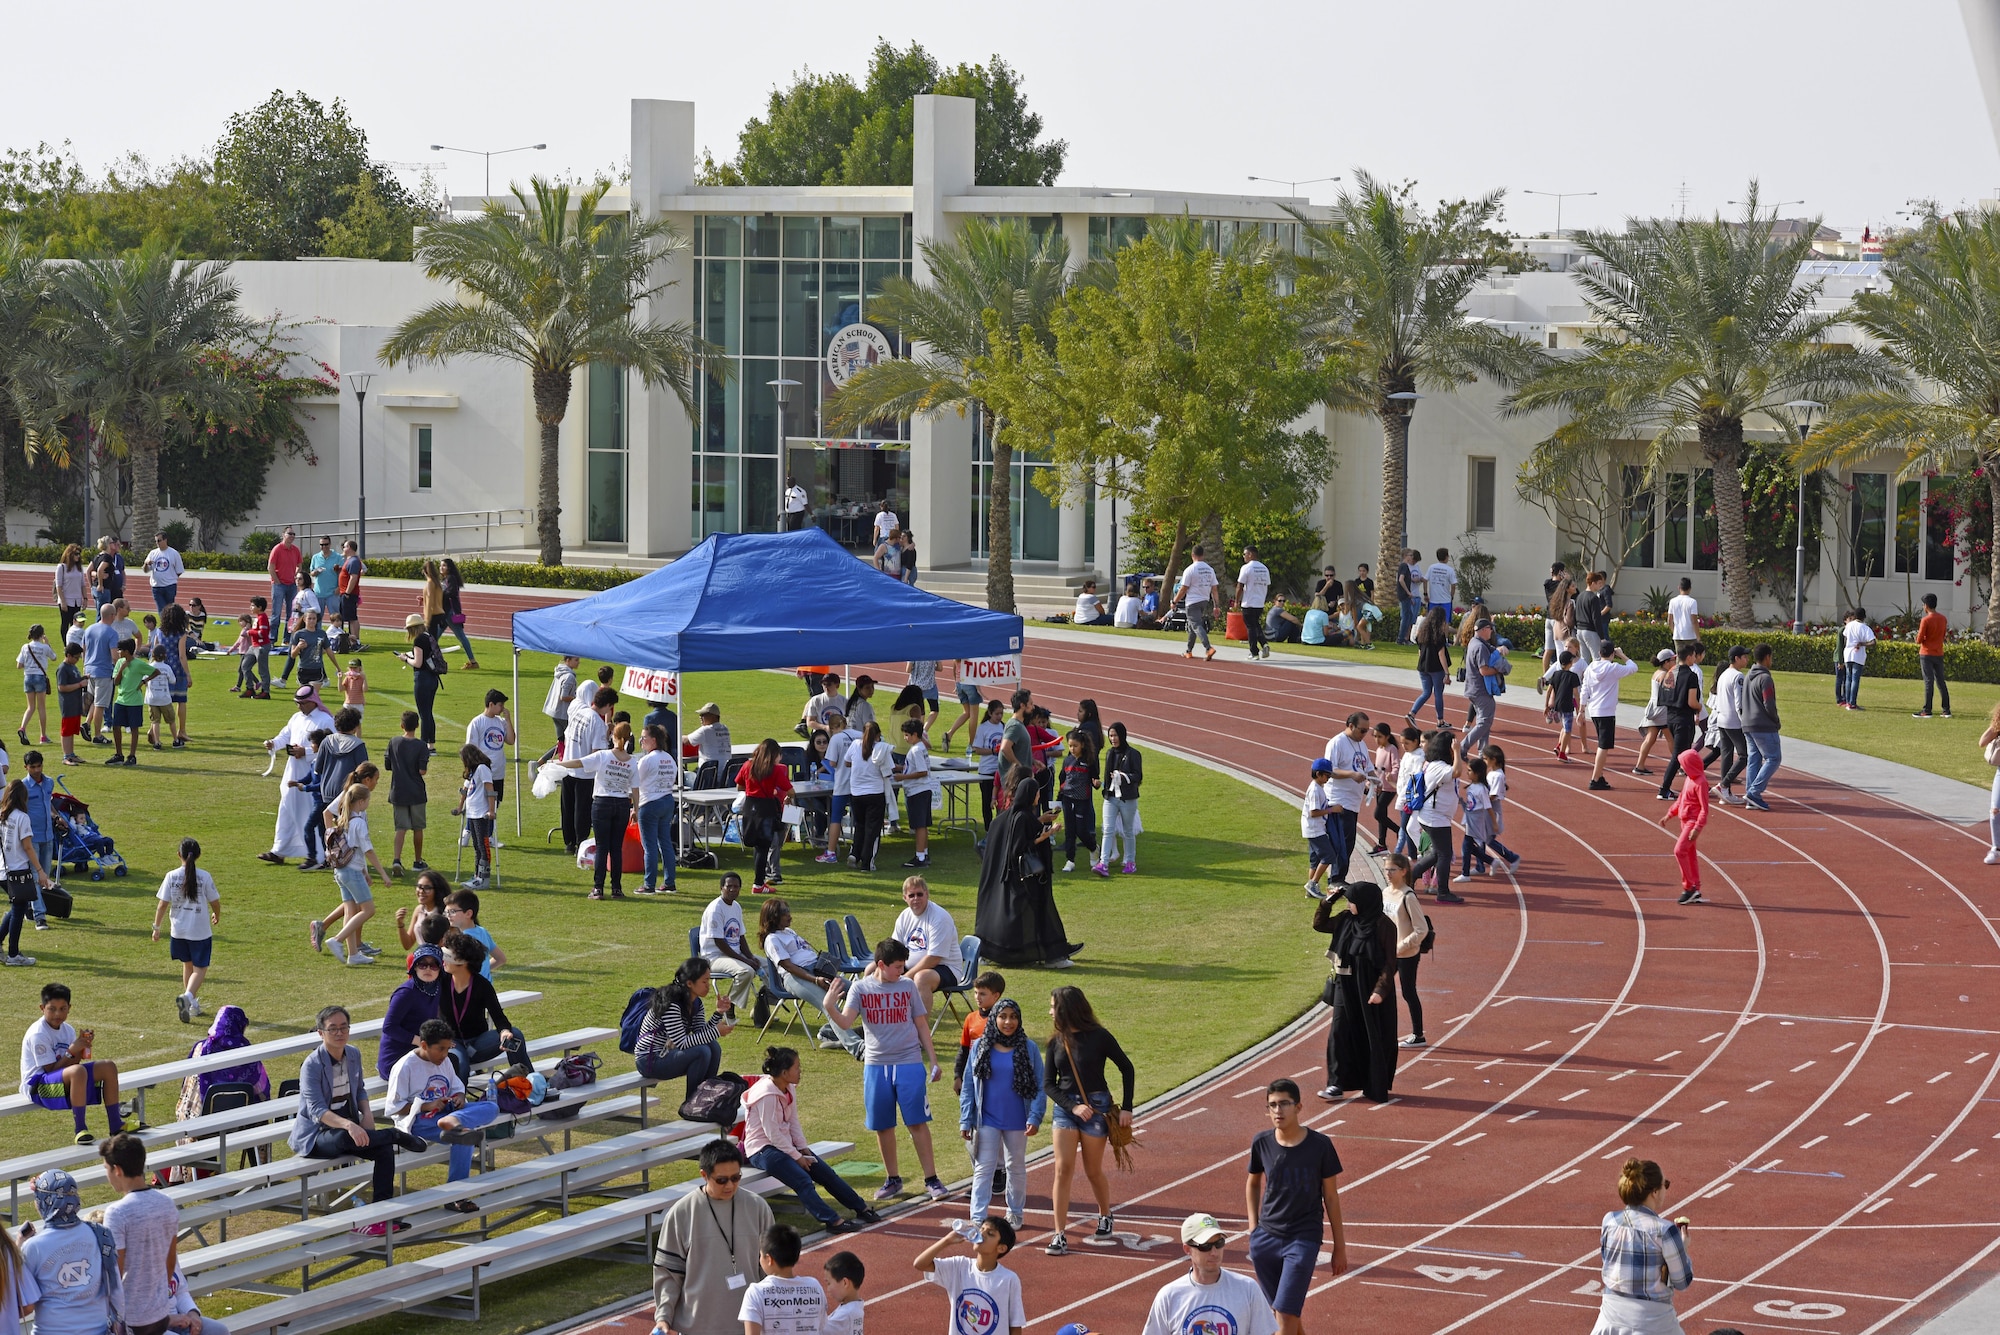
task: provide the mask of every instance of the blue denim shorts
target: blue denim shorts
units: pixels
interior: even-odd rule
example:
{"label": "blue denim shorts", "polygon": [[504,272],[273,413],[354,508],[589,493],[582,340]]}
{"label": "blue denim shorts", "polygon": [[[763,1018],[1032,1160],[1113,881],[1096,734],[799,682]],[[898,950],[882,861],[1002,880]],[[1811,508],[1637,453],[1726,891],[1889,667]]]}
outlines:
{"label": "blue denim shorts", "polygon": [[1062,1130],[1079,1131],[1084,1135],[1102,1139],[1110,1137],[1107,1116],[1113,1111],[1114,1101],[1109,1092],[1099,1092],[1088,1095],[1089,1105],[1098,1111],[1086,1122],[1078,1122],[1073,1113],[1073,1108],[1052,1099],[1050,1105],[1053,1127]]}

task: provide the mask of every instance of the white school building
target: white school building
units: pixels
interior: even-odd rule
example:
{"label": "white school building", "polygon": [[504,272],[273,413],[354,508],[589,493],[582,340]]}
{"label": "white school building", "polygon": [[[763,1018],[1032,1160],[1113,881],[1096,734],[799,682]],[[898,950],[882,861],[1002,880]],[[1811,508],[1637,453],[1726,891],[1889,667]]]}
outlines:
{"label": "white school building", "polygon": [[[922,96],[917,104],[911,187],[697,187],[695,104],[651,99],[632,102],[630,186],[613,189],[603,207],[668,218],[689,240],[654,317],[691,323],[731,360],[734,375],[701,384],[695,412],[607,367],[578,372],[561,443],[562,532],[572,560],[609,563],[674,556],[712,533],[772,530],[788,475],[808,491],[810,520],[860,552],[883,501],[917,537],[922,585],[974,599],[983,596],[987,495],[991,469],[971,422],[953,414],[841,436],[824,429],[819,407],[855,367],[904,351],[895,329],[871,322],[870,301],[891,275],[922,276],[921,243],[950,237],[962,218],[1003,216],[1062,231],[1077,266],[1143,233],[1149,218],[1192,215],[1218,237],[1249,226],[1294,245],[1297,227],[1283,197],[1064,186],[1031,188],[975,186],[973,102]],[[399,320],[446,292],[411,264],[324,259],[233,265],[247,313],[297,320],[300,349],[344,374],[373,372],[363,421],[351,388],[310,408],[314,460],[280,459],[254,525],[352,526],[365,471],[371,554],[531,549],[539,441],[526,374],[510,362],[468,360],[413,368],[380,364],[375,352]],[[1550,422],[1500,418],[1496,388],[1481,384],[1456,393],[1425,390],[1410,431],[1409,542],[1425,553],[1470,539],[1497,558],[1489,602],[1497,608],[1538,601],[1549,561],[1581,550],[1539,509],[1517,498],[1514,478]],[[1932,591],[1962,625],[1972,602],[1923,503],[1926,481],[1898,482],[1893,459],[1828,479],[1840,522],[1831,520],[1820,567],[1808,608],[1821,614],[1858,596],[1882,616]],[[1028,482],[1040,464],[1015,455],[1015,571],[1025,609],[1066,608],[1081,576],[1124,574],[1123,507],[1090,493],[1054,504]],[[1621,609],[1688,575],[1705,608],[1720,603],[1707,475],[1697,464],[1672,470],[1650,491],[1625,483],[1617,502],[1634,541],[1618,584]],[[1381,432],[1374,418],[1316,411],[1337,459],[1309,515],[1343,577],[1376,554]],[[1575,348],[1590,326],[1568,264],[1574,247],[1561,238],[1525,242],[1548,270],[1490,274],[1469,299],[1470,313],[1551,348]],[[1830,304],[1880,280],[1876,262],[1818,264]],[[1789,605],[1762,598],[1760,615],[1789,614]],[[782,406],[770,382],[797,381]]]}

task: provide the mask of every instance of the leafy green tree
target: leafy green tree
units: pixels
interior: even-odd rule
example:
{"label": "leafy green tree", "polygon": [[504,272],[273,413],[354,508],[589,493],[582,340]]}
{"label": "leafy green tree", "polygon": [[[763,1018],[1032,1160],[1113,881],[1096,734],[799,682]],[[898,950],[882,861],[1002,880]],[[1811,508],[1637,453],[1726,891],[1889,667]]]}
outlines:
{"label": "leafy green tree", "polygon": [[422,204],[388,170],[371,162],[366,133],[354,123],[339,98],[326,106],[304,94],[275,91],[262,105],[230,116],[215,155],[217,178],[231,193],[228,230],[239,254],[246,258],[289,259],[326,253],[324,222],[343,220],[356,201],[355,182],[366,175],[381,208],[394,220],[395,242],[382,258],[409,259],[411,229],[423,216]]}
{"label": "leafy green tree", "polygon": [[741,133],[736,159],[720,167],[708,158],[700,177],[707,184],[790,185],[910,185],[912,178],[915,96],[932,93],[976,100],[976,182],[991,185],[1049,185],[1059,174],[1068,148],[1063,140],[1042,142],[1043,119],[1028,110],[1019,75],[996,54],[986,65],[963,64],[946,70],[917,42],[902,50],[883,40],[875,47],[864,86],[843,74],[798,73],[789,88],[772,91],[764,118],[752,118]]}
{"label": "leafy green tree", "polygon": [[1568,419],[1552,436],[1557,441],[1650,438],[1656,461],[1691,442],[1713,473],[1720,565],[1729,601],[1729,624],[1746,629],[1755,625],[1742,479],[1746,418],[1789,424],[1788,400],[1828,401],[1890,381],[1890,368],[1878,355],[1829,345],[1826,333],[1846,315],[1818,309],[1819,282],[1798,283],[1799,265],[1811,257],[1811,226],[1789,242],[1773,239],[1774,219],[1759,212],[1757,185],[1752,181],[1741,220],[1634,221],[1625,234],[1584,233],[1581,244],[1592,262],[1577,270],[1578,285],[1602,332],[1589,336],[1584,357],[1552,361],[1508,400],[1507,412],[1559,411]]}
{"label": "leafy green tree", "polygon": [[1527,374],[1538,356],[1532,347],[1467,316],[1463,301],[1485,272],[1473,262],[1491,248],[1491,226],[1499,217],[1503,193],[1441,204],[1428,213],[1414,202],[1412,186],[1393,187],[1362,171],[1336,201],[1329,222],[1305,222],[1298,283],[1307,346],[1325,363],[1328,407],[1376,416],[1382,427],[1382,484],[1376,571],[1386,577],[1396,569],[1407,541],[1409,402],[1393,395],[1458,389],[1483,375],[1505,385]]}
{"label": "leafy green tree", "polygon": [[9,150],[0,154],[0,208],[28,242],[40,246],[50,258],[72,258],[91,254],[128,252],[152,238],[170,244],[184,257],[229,258],[236,254],[222,224],[229,207],[227,192],[216,182],[210,164],[186,158],[158,168],[136,154],[125,155],[99,179],[88,178],[66,146],[56,150],[45,143],[32,150]]}
{"label": "leafy green tree", "polygon": [[324,218],[319,221],[322,234],[321,253],[330,256],[379,260],[407,259],[412,231],[408,218],[393,211],[371,174],[363,171],[346,190],[347,206],[338,219]]}
{"label": "leafy green tree", "polygon": [[939,415],[948,411],[973,417],[976,431],[991,434],[992,468],[989,493],[987,603],[993,610],[1015,611],[1012,565],[1012,437],[994,420],[986,400],[987,364],[995,344],[1048,346],[1050,319],[1066,285],[1069,250],[1057,231],[1036,238],[1022,222],[970,219],[951,243],[919,242],[928,278],[920,282],[891,277],[870,305],[871,317],[895,328],[913,342],[912,355],[863,370],[825,404],[828,427],[839,430],[888,419]]}
{"label": "leafy green tree", "polygon": [[1199,533],[1220,548],[1224,525],[1256,516],[1267,509],[1302,510],[1329,467],[1327,442],[1317,430],[1295,431],[1290,424],[1327,394],[1321,366],[1309,356],[1298,333],[1299,302],[1278,293],[1278,269],[1268,248],[1254,242],[1219,252],[1203,249],[1199,224],[1183,218],[1156,224],[1143,239],[1117,252],[1114,285],[1080,284],[1070,289],[1052,319],[1053,350],[1025,340],[983,363],[993,405],[1020,446],[1046,443],[1055,466],[1036,481],[1054,499],[1080,495],[1088,480],[1131,497],[1136,517],[1174,526],[1165,572],[1174,575],[1185,543]]}
{"label": "leafy green tree", "polygon": [[51,273],[39,251],[24,240],[18,228],[0,234],[0,544],[6,541],[5,517],[8,503],[8,475],[12,461],[27,443],[27,424],[30,419],[29,359],[41,336],[36,326],[48,301]]}
{"label": "leafy green tree", "polygon": [[[529,373],[540,436],[537,521],[542,563],[561,565],[559,434],[575,372],[593,362],[636,372],[646,386],[669,388],[693,416],[693,377],[709,350],[689,324],[642,320],[638,309],[673,285],[662,277],[664,262],[687,243],[667,221],[598,213],[609,182],[599,180],[573,199],[568,187],[534,177],[531,196],[517,188],[512,210],[495,200],[478,217],[441,222],[426,228],[415,257],[430,277],[455,284],[456,294],[411,314],[378,353],[385,363],[437,363],[456,356],[501,359],[520,363]],[[727,363],[716,362],[705,373],[721,374]]]}
{"label": "leafy green tree", "polygon": [[269,469],[281,452],[314,462],[305,432],[300,398],[338,393],[339,374],[323,363],[311,363],[306,374],[295,368],[292,341],[274,319],[258,328],[236,348],[212,348],[204,355],[210,374],[229,388],[234,414],[198,413],[161,457],[160,484],[179,508],[197,520],[199,551],[221,551],[225,530],[252,515],[263,496]]}
{"label": "leafy green tree", "polygon": [[182,263],[167,244],[152,239],[127,256],[86,258],[61,267],[53,277],[53,299],[44,322],[49,334],[34,356],[42,421],[75,415],[84,418],[99,444],[132,464],[132,536],[147,542],[158,529],[160,451],[201,420],[240,419],[249,405],[242,387],[214,374],[213,354],[242,338],[249,330],[237,307],[238,288],[222,262]]}
{"label": "leafy green tree", "polygon": [[[1807,465],[1855,462],[1888,450],[1903,455],[1905,475],[1945,472],[1978,478],[1987,491],[1989,532],[1967,535],[1986,550],[1988,588],[2000,588],[2000,470],[2000,216],[1984,211],[1940,218],[1926,229],[1925,242],[1889,264],[1890,290],[1861,293],[1844,316],[1879,341],[1881,352],[1899,375],[1834,401],[1827,421],[1811,433],[1801,461]],[[2000,645],[2000,599],[1988,599],[1984,639]]]}

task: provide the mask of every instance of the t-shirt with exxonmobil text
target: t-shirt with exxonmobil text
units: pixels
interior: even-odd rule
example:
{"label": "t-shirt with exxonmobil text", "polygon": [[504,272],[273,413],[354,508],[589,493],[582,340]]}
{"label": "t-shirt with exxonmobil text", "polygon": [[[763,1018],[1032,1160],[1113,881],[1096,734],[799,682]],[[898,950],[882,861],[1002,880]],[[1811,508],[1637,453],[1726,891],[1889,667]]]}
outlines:
{"label": "t-shirt with exxonmobil text", "polygon": [[906,977],[893,982],[864,978],[852,985],[845,1000],[852,1000],[852,1008],[860,1011],[865,1023],[863,1061],[871,1065],[902,1065],[922,1062],[922,1048],[917,1026],[926,1013],[915,985]]}
{"label": "t-shirt with exxonmobil text", "polygon": [[748,1285],[737,1316],[740,1321],[758,1323],[763,1335],[821,1335],[826,1305],[824,1290],[816,1279],[803,1276],[788,1278],[772,1275]]}

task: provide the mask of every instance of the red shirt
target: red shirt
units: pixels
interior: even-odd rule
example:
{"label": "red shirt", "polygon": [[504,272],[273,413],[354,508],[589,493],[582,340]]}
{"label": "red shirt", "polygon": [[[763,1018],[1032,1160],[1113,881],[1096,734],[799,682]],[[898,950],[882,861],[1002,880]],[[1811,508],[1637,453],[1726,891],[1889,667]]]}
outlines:
{"label": "red shirt", "polygon": [[267,614],[259,613],[251,619],[247,629],[248,643],[254,647],[268,647],[272,642],[269,618]]}
{"label": "red shirt", "polygon": [[1942,613],[1932,610],[1925,613],[1920,620],[1916,637],[1920,656],[1942,656],[1948,631],[1948,620]]}
{"label": "red shirt", "polygon": [[285,584],[295,584],[304,553],[293,544],[280,543],[272,549],[267,562],[268,570],[275,582]]}
{"label": "red shirt", "polygon": [[761,781],[753,777],[750,764],[746,762],[738,772],[737,785],[748,797],[784,799],[791,795],[792,784],[787,767],[781,762],[774,765],[770,774]]}

